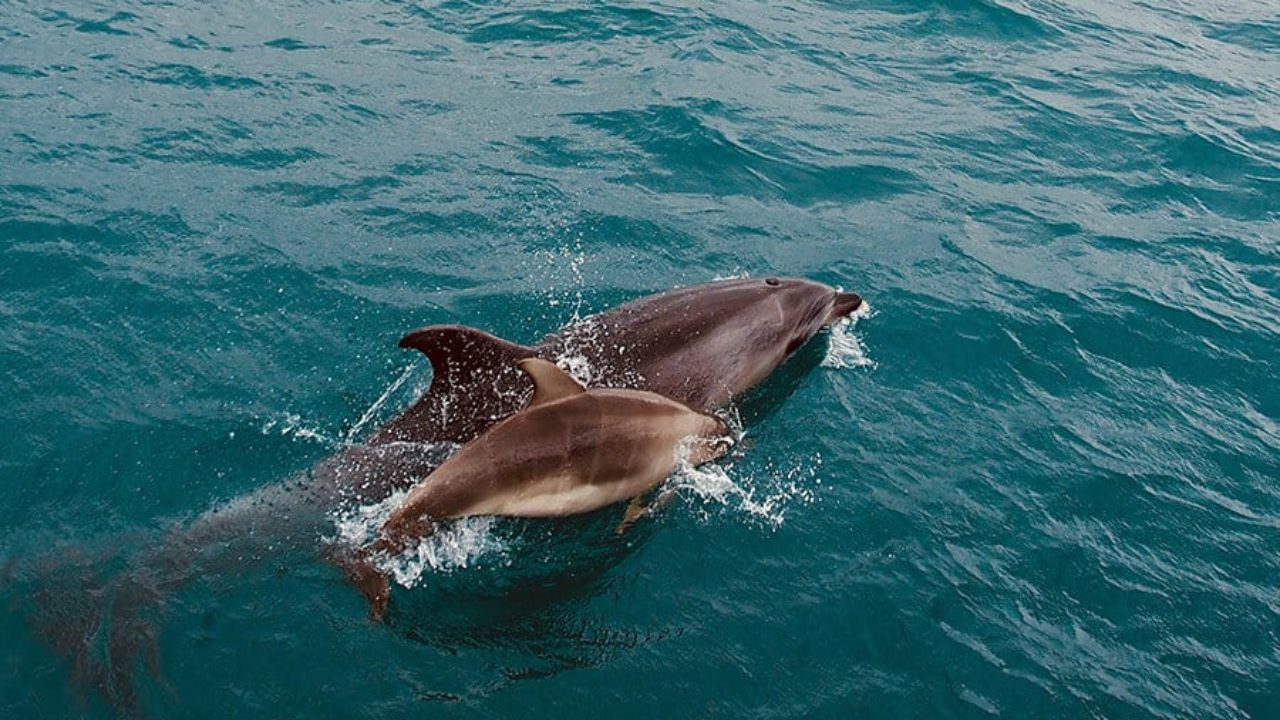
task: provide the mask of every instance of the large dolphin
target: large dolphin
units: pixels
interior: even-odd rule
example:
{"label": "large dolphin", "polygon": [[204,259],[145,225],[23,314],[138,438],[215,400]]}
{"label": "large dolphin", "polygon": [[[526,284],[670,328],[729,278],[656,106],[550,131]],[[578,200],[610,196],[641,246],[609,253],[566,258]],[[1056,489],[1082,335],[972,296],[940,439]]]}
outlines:
{"label": "large dolphin", "polygon": [[371,554],[401,551],[407,543],[432,532],[432,521],[478,515],[521,517],[552,517],[586,513],[626,499],[635,499],[667,478],[682,460],[697,465],[719,457],[729,446],[728,429],[720,418],[692,410],[684,404],[652,392],[621,389],[585,389],[553,363],[539,358],[526,358],[517,363],[535,388],[531,399],[524,409],[492,426],[415,486],[387,519],[376,542],[357,557],[339,559],[370,602],[373,619],[381,619],[389,597],[389,579],[366,559]]}
{"label": "large dolphin", "polygon": [[802,279],[769,277],[762,279],[734,279],[687,287],[645,297],[572,323],[531,346],[519,345],[466,326],[434,324],[403,336],[399,345],[424,352],[433,366],[433,380],[427,392],[403,414],[385,425],[370,438],[369,445],[398,441],[420,442],[443,441],[465,443],[518,409],[531,388],[528,379],[516,369],[519,359],[535,357],[558,361],[581,371],[590,387],[620,387],[654,391],[701,411],[717,409],[760,382],[822,328],[859,308],[863,301],[857,294],[840,292],[823,284]]}
{"label": "large dolphin", "polygon": [[[823,326],[859,308],[862,298],[810,281],[785,278],[724,280],[647,296],[568,325],[529,347],[459,325],[430,326],[404,336],[400,345],[425,352],[434,367],[431,387],[413,406],[375,432],[365,443],[348,446],[303,474],[216,506],[188,523],[175,524],[158,543],[142,548],[114,580],[95,578],[77,594],[52,587],[40,595],[33,623],[66,655],[73,658],[83,681],[101,688],[120,705],[130,704],[133,653],[153,642],[150,627],[133,617],[160,603],[163,596],[201,574],[294,550],[315,548],[320,537],[331,530],[330,513],[344,502],[373,503],[417,482],[441,465],[449,443],[465,444],[519,409],[533,386],[517,366],[519,360],[532,357],[573,362],[586,369],[590,387],[613,386],[652,391],[702,411],[715,409],[759,382]],[[105,645],[120,663],[94,660]],[[62,606],[61,602],[78,597],[90,604]],[[96,603],[109,603],[113,612],[105,613]]]}

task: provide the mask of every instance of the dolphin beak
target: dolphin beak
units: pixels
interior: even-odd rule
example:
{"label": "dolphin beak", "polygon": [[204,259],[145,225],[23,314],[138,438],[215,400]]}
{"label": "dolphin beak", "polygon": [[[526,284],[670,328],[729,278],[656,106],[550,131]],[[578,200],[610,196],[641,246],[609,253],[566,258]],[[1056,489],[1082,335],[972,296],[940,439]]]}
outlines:
{"label": "dolphin beak", "polygon": [[859,308],[863,302],[862,298],[858,294],[852,293],[837,293],[834,301],[832,310],[829,317],[828,322],[845,317]]}

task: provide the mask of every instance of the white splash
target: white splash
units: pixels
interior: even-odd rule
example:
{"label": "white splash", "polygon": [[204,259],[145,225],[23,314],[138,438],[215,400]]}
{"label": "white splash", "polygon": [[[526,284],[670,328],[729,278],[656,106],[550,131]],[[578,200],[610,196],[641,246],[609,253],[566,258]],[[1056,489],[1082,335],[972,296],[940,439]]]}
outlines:
{"label": "white splash", "polygon": [[[816,456],[810,461],[782,470],[769,465],[762,474],[746,475],[737,465],[710,463],[697,467],[688,462],[688,448],[682,445],[677,451],[677,469],[665,485],[667,490],[691,496],[702,502],[704,519],[709,516],[708,506],[718,505],[733,511],[741,511],[748,520],[763,523],[775,530],[783,525],[786,512],[794,502],[809,504],[817,498],[811,485],[821,484],[816,478],[818,469],[821,465],[821,456]],[[740,448],[743,435],[740,429],[735,429],[734,444]]]}
{"label": "white splash", "polygon": [[556,364],[585,387],[592,387],[595,374],[594,369],[588,358],[581,354],[561,354],[556,359]]}
{"label": "white splash", "polygon": [[[491,516],[477,516],[436,524],[435,531],[397,555],[375,555],[370,558],[376,567],[389,575],[399,584],[407,588],[415,587],[426,574],[447,573],[474,565],[483,556],[505,553],[506,545],[491,531],[497,519]],[[403,501],[408,494],[408,490],[398,492],[378,503],[347,508],[335,514],[336,542],[355,548],[367,546],[376,539],[381,528],[391,514]]]}
{"label": "white splash", "polygon": [[378,566],[393,577],[397,583],[407,588],[415,587],[426,572],[445,573],[471,566],[485,556],[504,553],[507,546],[491,531],[498,519],[493,516],[475,516],[437,525],[434,532],[400,554],[379,559]]}
{"label": "white splash", "polygon": [[555,359],[557,365],[586,387],[591,387],[601,379],[598,369],[594,367],[586,355],[585,348],[598,345],[600,341],[600,329],[594,317],[589,316],[585,318],[575,318],[563,332],[565,347]]}
{"label": "white splash", "polygon": [[876,367],[876,362],[868,356],[865,345],[862,340],[854,331],[860,319],[871,317],[873,312],[865,299],[858,309],[845,318],[840,319],[830,326],[827,351],[821,363],[823,367],[840,369]]}
{"label": "white splash", "polygon": [[[610,346],[597,316],[592,315],[575,319],[560,332],[564,345],[555,358],[555,363],[586,387],[638,388],[644,386],[644,377],[633,370],[615,365],[609,356],[616,354],[620,358],[625,356],[628,350],[627,346]],[[588,355],[598,358],[601,362],[593,362]]]}
{"label": "white splash", "polygon": [[816,460],[813,464],[799,465],[786,470],[769,469],[761,476],[734,478],[739,472],[733,467],[711,464],[695,467],[683,464],[668,481],[668,488],[702,501],[704,518],[708,516],[707,506],[718,505],[733,511],[741,511],[748,520],[762,523],[775,530],[783,525],[787,511],[796,502],[810,504],[817,498],[811,485],[816,483],[816,467],[821,462]]}

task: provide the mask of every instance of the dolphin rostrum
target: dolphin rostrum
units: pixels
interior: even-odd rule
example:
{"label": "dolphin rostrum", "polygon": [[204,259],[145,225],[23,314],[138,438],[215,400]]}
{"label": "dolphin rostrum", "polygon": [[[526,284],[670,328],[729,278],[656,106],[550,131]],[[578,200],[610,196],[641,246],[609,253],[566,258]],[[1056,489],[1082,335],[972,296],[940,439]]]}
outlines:
{"label": "dolphin rostrum", "polygon": [[861,297],[804,279],[770,277],[762,279],[734,279],[681,288],[639,299],[569,325],[532,346],[518,345],[466,326],[434,324],[403,336],[400,347],[420,349],[431,361],[434,376],[427,392],[402,415],[386,424],[369,439],[370,446],[393,441],[465,443],[520,408],[530,383],[515,367],[520,359],[533,357],[577,363],[586,370],[584,379],[590,387],[620,387],[646,390],[670,397],[702,412],[716,409],[760,382],[822,328],[861,307]]}
{"label": "dolphin rostrum", "polygon": [[478,515],[525,517],[552,517],[586,513],[626,499],[635,499],[667,478],[682,461],[697,465],[720,457],[729,445],[727,426],[719,418],[692,410],[688,406],[652,392],[622,389],[585,389],[549,360],[528,357],[517,364],[535,386],[532,398],[524,409],[496,424],[452,456],[408,493],[381,528],[379,540],[353,558],[337,558],[370,602],[373,619],[381,619],[389,597],[389,579],[368,561],[369,554],[400,551],[410,542],[432,532],[432,521]]}

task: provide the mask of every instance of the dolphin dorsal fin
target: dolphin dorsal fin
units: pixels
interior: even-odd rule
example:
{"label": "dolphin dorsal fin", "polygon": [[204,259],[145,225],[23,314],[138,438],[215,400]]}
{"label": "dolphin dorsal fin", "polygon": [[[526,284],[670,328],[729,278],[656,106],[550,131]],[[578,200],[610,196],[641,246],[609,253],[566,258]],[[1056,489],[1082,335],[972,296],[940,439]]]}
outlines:
{"label": "dolphin dorsal fin", "polygon": [[477,329],[462,325],[436,325],[419,329],[404,336],[399,342],[399,347],[417,349],[429,358],[436,377],[449,378],[455,381],[468,379],[477,373],[490,373],[496,365],[513,364],[521,358],[531,356],[534,351],[530,348],[512,343]]}
{"label": "dolphin dorsal fin", "polygon": [[519,361],[519,366],[530,378],[534,384],[534,394],[527,407],[533,407],[585,392],[584,387],[552,362],[539,358],[527,358]]}
{"label": "dolphin dorsal fin", "polygon": [[477,329],[461,325],[432,325],[409,333],[400,340],[399,347],[416,349],[426,355],[432,366],[432,378],[430,388],[409,410],[383,427],[369,440],[370,444],[398,441],[423,442],[451,441],[466,442],[493,423],[494,413],[507,414],[518,409],[505,399],[509,393],[518,392],[524,385],[515,364],[521,359],[534,355],[535,349],[507,341]]}

